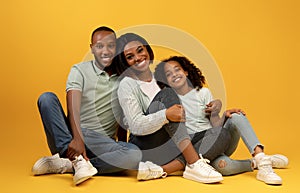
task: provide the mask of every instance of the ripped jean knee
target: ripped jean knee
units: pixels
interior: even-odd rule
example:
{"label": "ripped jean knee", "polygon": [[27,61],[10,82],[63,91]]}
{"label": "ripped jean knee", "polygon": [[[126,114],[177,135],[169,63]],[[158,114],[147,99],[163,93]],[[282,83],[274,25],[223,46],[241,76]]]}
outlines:
{"label": "ripped jean knee", "polygon": [[250,159],[240,160],[234,160],[229,157],[225,155],[221,155],[213,161],[211,163],[212,166],[219,172],[224,176],[233,175],[245,172],[253,171],[252,167],[251,166],[252,161]]}

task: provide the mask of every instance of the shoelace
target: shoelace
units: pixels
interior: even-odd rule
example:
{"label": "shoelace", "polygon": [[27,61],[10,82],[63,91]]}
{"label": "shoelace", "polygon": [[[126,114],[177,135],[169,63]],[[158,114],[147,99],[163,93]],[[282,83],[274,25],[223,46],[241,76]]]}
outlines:
{"label": "shoelace", "polygon": [[83,159],[81,158],[75,157],[75,160],[72,161],[74,165],[77,169],[79,169],[86,166],[86,164],[85,164]]}
{"label": "shoelace", "polygon": [[210,161],[207,159],[202,157],[201,153],[200,155],[200,161],[196,162],[200,165],[201,165],[201,167],[205,169],[207,171],[213,171],[211,170],[216,171],[215,168],[213,168],[210,164],[209,166]]}
{"label": "shoelace", "polygon": [[167,175],[167,173],[162,171],[161,168],[157,167],[157,165],[156,165],[151,162],[147,162],[149,168],[147,169],[151,172],[149,172],[149,176],[153,177],[154,178],[161,178],[159,177],[165,178]]}
{"label": "shoelace", "polygon": [[164,178],[168,175],[166,174],[168,173],[159,171],[154,171],[150,169],[150,171],[148,177],[156,178],[160,178],[160,177]]}

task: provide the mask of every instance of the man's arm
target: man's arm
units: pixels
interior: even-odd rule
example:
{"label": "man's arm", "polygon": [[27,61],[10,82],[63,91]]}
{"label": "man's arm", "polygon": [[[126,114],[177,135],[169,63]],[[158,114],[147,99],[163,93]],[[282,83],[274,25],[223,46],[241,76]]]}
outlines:
{"label": "man's arm", "polygon": [[81,91],[77,90],[69,90],[67,93],[67,106],[68,116],[72,133],[73,137],[73,138],[68,147],[67,153],[67,157],[71,160],[72,160],[77,156],[81,155],[86,159],[88,159],[86,155],[85,145],[84,144],[84,140],[81,129],[80,124],[80,117],[81,97]]}

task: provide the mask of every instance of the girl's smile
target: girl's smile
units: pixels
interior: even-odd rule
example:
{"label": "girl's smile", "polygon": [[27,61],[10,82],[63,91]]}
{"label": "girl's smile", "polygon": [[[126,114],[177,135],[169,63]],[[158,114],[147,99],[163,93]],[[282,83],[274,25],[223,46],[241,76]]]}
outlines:
{"label": "girl's smile", "polygon": [[175,89],[175,91],[179,94],[183,95],[185,94],[193,88],[190,88],[187,81],[188,81],[187,77],[188,73],[185,71],[183,69],[179,63],[175,61],[170,61],[165,64],[164,69],[167,81],[169,86]]}

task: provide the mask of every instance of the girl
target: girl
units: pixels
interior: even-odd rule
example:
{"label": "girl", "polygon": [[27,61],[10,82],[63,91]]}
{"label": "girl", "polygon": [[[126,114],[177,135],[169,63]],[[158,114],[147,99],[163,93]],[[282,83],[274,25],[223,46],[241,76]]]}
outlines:
{"label": "girl", "polygon": [[[156,67],[154,76],[161,88],[168,87],[173,88],[178,95],[186,112],[186,124],[189,134],[193,134],[197,132],[208,130],[214,126],[221,126],[230,133],[231,137],[230,145],[225,149],[224,154],[214,161],[212,164],[216,169],[224,175],[229,175],[248,171],[252,171],[256,164],[258,168],[257,179],[263,181],[268,184],[282,184],[282,180],[272,169],[272,163],[274,167],[285,167],[288,162],[287,157],[280,155],[266,156],[263,151],[264,147],[259,141],[253,129],[245,116],[245,113],[239,109],[226,110],[222,118],[218,115],[221,108],[216,109],[212,111],[209,107],[212,100],[212,95],[208,88],[202,87],[205,83],[205,79],[200,70],[190,61],[186,57],[175,56],[164,60]],[[253,157],[253,162],[250,160],[239,160],[241,161],[232,160],[228,157],[234,152],[238,144],[240,135]]]}
{"label": "girl", "polygon": [[[143,162],[139,163],[138,180],[146,180],[164,177],[174,172],[184,170],[184,178],[203,183],[214,183],[223,180],[222,175],[209,165],[209,160],[213,160],[221,154],[229,144],[230,137],[228,132],[219,128],[215,128],[198,136],[192,141],[187,132],[185,124],[180,122],[185,122],[185,112],[175,92],[171,89],[166,88],[161,91],[157,84],[149,67],[153,60],[154,56],[152,49],[146,40],[137,34],[128,33],[119,37],[117,41],[117,50],[119,63],[118,68],[119,75],[124,78],[120,82],[118,90],[118,97],[125,116],[125,121],[130,132],[130,142],[138,146],[143,151]],[[216,106],[215,102],[211,102],[212,108]],[[199,149],[200,145],[206,148]],[[203,140],[207,142],[204,146]]]}

